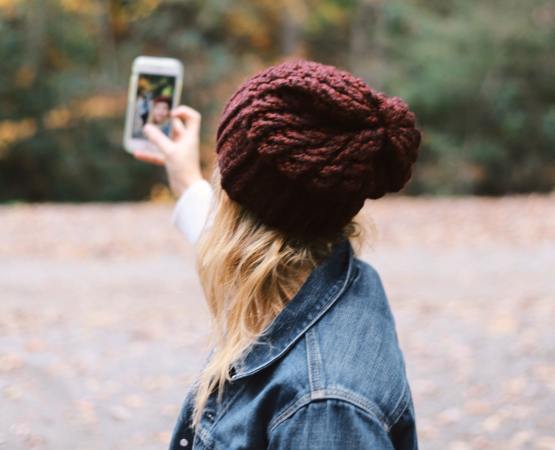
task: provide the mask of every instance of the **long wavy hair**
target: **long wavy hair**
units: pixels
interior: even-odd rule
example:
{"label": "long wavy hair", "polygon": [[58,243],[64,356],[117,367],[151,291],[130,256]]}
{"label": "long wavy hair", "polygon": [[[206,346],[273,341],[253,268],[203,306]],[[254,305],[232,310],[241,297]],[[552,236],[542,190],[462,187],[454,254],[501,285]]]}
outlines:
{"label": "long wavy hair", "polygon": [[203,230],[197,244],[196,267],[206,299],[211,318],[211,328],[210,339],[213,353],[196,381],[192,426],[197,427],[209,396],[217,388],[219,402],[222,397],[225,385],[231,378],[230,367],[244,356],[246,352],[300,288],[312,271],[330,252],[334,244],[345,237],[350,239],[356,254],[360,252],[370,229],[375,230],[374,224],[366,220],[360,222],[358,214],[337,235],[330,238],[305,240],[294,239],[280,231],[266,226],[241,205],[230,199],[220,184],[220,174],[217,165],[212,174],[211,183],[215,194],[210,213],[212,223]]}

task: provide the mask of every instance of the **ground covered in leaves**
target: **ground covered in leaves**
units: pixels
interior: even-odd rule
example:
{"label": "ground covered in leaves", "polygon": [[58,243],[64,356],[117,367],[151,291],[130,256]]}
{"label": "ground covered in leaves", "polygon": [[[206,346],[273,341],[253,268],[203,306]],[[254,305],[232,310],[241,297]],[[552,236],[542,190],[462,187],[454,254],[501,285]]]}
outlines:
{"label": "ground covered in leaves", "polygon": [[[0,449],[103,450],[166,448],[185,392],[206,355],[208,315],[196,276],[191,248],[170,222],[170,204],[120,204],[116,205],[17,205],[0,207]],[[555,210],[555,195],[500,198],[387,198],[367,204],[361,216],[377,227],[373,242],[361,255],[379,271],[395,316],[415,402],[420,448],[432,450],[497,449],[555,449]]]}

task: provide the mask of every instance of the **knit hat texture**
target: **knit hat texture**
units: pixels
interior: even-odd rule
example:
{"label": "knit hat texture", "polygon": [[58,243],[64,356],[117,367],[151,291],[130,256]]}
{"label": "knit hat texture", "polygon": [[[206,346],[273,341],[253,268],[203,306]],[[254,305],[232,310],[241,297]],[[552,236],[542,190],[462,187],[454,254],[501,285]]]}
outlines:
{"label": "knit hat texture", "polygon": [[415,116],[401,98],[387,96],[369,87],[363,80],[333,66],[305,60],[293,60],[267,68],[245,81],[226,103],[217,131],[217,156],[221,177],[221,185],[230,198],[249,210],[264,223],[294,236],[304,237],[331,236],[349,222],[363,206],[365,199],[377,199],[390,192],[400,191],[411,177],[411,167],[417,158],[422,133],[415,127]]}

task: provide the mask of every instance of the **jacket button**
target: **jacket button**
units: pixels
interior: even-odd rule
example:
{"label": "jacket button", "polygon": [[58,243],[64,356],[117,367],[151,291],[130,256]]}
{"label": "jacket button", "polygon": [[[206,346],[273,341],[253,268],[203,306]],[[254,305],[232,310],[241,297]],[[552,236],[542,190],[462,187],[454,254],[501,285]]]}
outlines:
{"label": "jacket button", "polygon": [[185,447],[188,445],[188,440],[184,438],[180,440],[180,446]]}

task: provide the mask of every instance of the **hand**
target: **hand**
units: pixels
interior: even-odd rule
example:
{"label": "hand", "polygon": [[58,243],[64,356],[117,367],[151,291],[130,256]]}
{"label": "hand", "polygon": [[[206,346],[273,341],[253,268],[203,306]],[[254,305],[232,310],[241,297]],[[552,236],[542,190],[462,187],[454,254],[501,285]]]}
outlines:
{"label": "hand", "polygon": [[159,149],[160,153],[137,151],[133,152],[134,157],[140,160],[154,164],[165,165],[168,176],[170,187],[175,196],[179,197],[193,182],[203,178],[200,167],[199,146],[199,140],[201,117],[199,112],[185,105],[182,105],[171,111],[172,123],[172,140],[153,124],[146,124],[143,129],[145,136]]}

